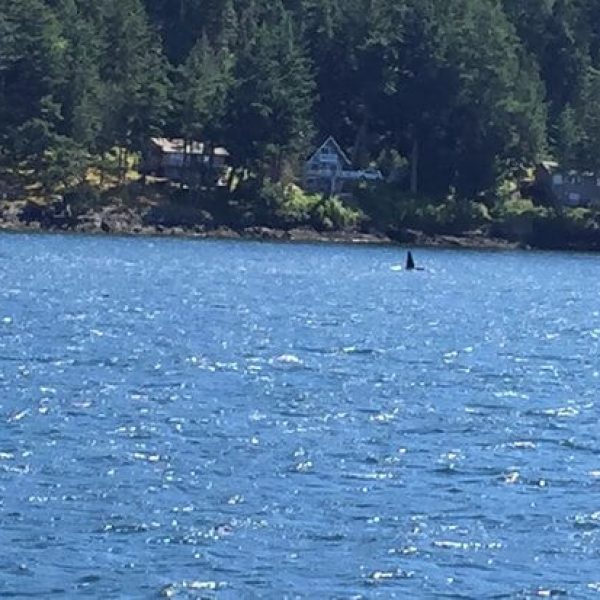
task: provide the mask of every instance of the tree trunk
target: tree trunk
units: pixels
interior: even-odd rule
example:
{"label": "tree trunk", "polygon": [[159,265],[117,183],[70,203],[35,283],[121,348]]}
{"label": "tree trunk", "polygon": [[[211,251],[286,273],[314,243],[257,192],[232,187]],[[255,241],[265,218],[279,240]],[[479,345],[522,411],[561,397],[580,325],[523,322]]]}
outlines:
{"label": "tree trunk", "polygon": [[207,188],[211,190],[215,187],[214,168],[214,157],[215,147],[212,142],[208,141],[205,145],[208,154],[207,159],[204,184]]}
{"label": "tree trunk", "polygon": [[100,180],[99,182],[101,189],[104,185],[105,177],[105,173],[106,153],[102,151],[101,156],[101,160],[99,166],[99,172],[100,170],[99,176]]}
{"label": "tree trunk", "polygon": [[179,179],[179,188],[183,190],[185,183],[186,179],[188,179],[189,160],[188,147],[188,141],[187,137],[184,137],[183,144],[183,153],[182,164],[180,168]]}
{"label": "tree trunk", "polygon": [[148,149],[145,143],[142,147],[142,150],[137,160],[137,168],[138,172],[141,176],[142,186],[146,188],[147,182],[148,154]]}
{"label": "tree trunk", "polygon": [[210,189],[215,189],[220,181],[222,181],[222,177],[225,173],[225,168],[221,165],[215,167],[215,161],[216,157],[215,155],[216,147],[214,143],[210,143],[209,169],[210,185]]}
{"label": "tree trunk", "polygon": [[118,165],[117,163],[118,177],[120,181],[123,164],[123,150],[121,146],[119,146],[118,149]]}
{"label": "tree trunk", "polygon": [[227,180],[227,188],[228,192],[232,191],[233,184],[235,177],[236,173],[236,169],[234,167],[230,167],[229,170]]}
{"label": "tree trunk", "polygon": [[364,153],[363,151],[366,145],[366,141],[368,136],[368,116],[365,115],[355,137],[354,146],[351,158],[354,167],[361,167],[365,166],[362,159]]}
{"label": "tree trunk", "polygon": [[127,148],[125,148],[123,152],[123,162],[121,175],[122,181],[122,183],[126,183],[127,179],[128,168],[129,156],[129,152]]}
{"label": "tree trunk", "polygon": [[418,138],[415,136],[413,140],[411,156],[411,171],[410,188],[411,194],[418,194],[418,173],[419,151],[419,145]]}

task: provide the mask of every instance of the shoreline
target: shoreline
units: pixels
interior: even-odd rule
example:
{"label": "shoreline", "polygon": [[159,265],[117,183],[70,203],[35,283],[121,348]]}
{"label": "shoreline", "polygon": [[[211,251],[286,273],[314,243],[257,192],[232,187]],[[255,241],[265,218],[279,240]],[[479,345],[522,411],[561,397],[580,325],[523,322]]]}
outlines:
{"label": "shoreline", "polygon": [[478,250],[506,250],[527,249],[521,244],[498,238],[493,238],[478,234],[452,235],[430,235],[411,230],[405,237],[395,238],[379,233],[368,233],[351,230],[320,231],[306,227],[283,229],[264,226],[258,226],[241,229],[233,229],[227,226],[219,226],[215,228],[154,225],[135,226],[109,225],[104,221],[75,225],[61,223],[47,224],[36,221],[29,222],[14,218],[6,219],[4,215],[0,215],[0,232],[11,233],[25,233],[85,235],[147,237],[170,237],[194,239],[263,241],[268,242],[341,244],[371,246],[392,246],[418,248],[473,249]]}
{"label": "shoreline", "polygon": [[489,250],[541,250],[599,252],[600,246],[590,240],[572,240],[548,247],[528,243],[528,240],[492,236],[488,229],[452,234],[444,233],[430,234],[422,231],[405,228],[398,229],[389,235],[376,231],[367,232],[354,229],[340,229],[324,231],[309,227],[282,228],[260,225],[248,227],[233,227],[212,221],[203,222],[196,214],[172,215],[152,212],[151,207],[138,205],[128,206],[122,203],[112,203],[97,207],[88,207],[85,211],[74,214],[70,207],[62,202],[43,205],[31,202],[7,202],[0,205],[0,231],[15,233],[51,233],[104,235],[176,237],[195,239],[232,240],[247,240],[289,243],[316,243],[366,245],[387,245],[408,248],[431,248]]}

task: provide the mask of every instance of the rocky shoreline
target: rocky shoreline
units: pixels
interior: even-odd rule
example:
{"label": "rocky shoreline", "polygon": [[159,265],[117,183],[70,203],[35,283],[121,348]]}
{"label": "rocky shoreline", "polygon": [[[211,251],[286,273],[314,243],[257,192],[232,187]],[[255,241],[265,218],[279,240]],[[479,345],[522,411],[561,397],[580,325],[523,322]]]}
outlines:
{"label": "rocky shoreline", "polygon": [[187,222],[174,223],[164,219],[150,217],[148,212],[121,205],[109,205],[75,215],[64,203],[41,205],[30,202],[23,204],[7,203],[0,207],[0,231],[17,232],[41,232],[157,236],[175,236],[205,239],[235,239],[290,242],[338,243],[343,244],[388,244],[419,247],[490,249],[513,249],[524,247],[518,243],[499,238],[491,237],[482,232],[472,232],[459,235],[429,235],[419,231],[406,229],[400,230],[391,236],[376,232],[365,232],[349,230],[320,231],[308,227],[287,229],[259,226],[234,229],[225,225],[221,225]]}

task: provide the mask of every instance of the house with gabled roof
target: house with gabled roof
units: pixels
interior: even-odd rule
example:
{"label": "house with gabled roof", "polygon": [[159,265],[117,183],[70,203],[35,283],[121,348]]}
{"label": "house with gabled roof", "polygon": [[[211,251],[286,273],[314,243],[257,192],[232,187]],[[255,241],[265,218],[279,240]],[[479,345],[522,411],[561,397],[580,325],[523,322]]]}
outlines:
{"label": "house with gabled roof", "polygon": [[354,169],[352,162],[333,136],[329,136],[313,154],[305,161],[303,176],[303,186],[306,191],[313,193],[317,192],[331,194],[341,193],[349,182],[364,181],[379,181],[383,179],[381,172],[375,169]]}
{"label": "house with gabled roof", "polygon": [[586,172],[564,169],[556,162],[550,161],[542,161],[536,165],[534,173],[533,192],[542,196],[545,201],[549,200],[556,206],[576,207],[581,206],[600,205],[600,173]]}

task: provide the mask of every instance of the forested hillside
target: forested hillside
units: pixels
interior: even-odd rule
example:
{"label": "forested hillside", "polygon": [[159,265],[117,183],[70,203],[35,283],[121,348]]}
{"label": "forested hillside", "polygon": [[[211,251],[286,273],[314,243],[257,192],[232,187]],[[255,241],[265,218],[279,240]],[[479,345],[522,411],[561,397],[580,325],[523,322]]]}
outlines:
{"label": "forested hillside", "polygon": [[149,136],[159,134],[196,139],[228,148],[233,166],[260,177],[283,178],[297,170],[298,162],[324,135],[333,134],[361,166],[375,163],[386,172],[401,164],[417,164],[419,191],[434,196],[454,190],[457,196],[473,198],[494,189],[503,178],[543,154],[582,168],[598,169],[600,160],[600,2],[593,0],[199,0],[0,0],[0,158],[5,173],[40,177],[47,188],[79,180],[86,169],[116,147],[129,155],[142,154]]}

